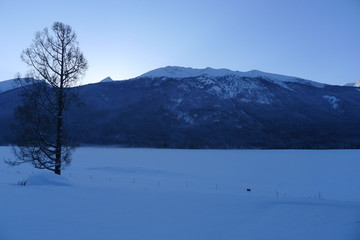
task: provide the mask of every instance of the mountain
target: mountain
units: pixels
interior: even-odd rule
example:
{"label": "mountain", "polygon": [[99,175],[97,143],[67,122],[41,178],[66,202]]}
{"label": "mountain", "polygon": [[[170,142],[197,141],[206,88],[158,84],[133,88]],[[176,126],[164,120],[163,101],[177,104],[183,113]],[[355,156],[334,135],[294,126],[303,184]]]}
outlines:
{"label": "mountain", "polygon": [[26,85],[28,84],[28,80],[24,78],[21,78],[17,79],[13,79],[2,81],[0,83],[0,93],[3,92],[11,90],[17,88],[22,86],[20,85]]}
{"label": "mountain", "polygon": [[111,79],[113,78],[107,77],[106,78],[100,81],[101,82],[112,82],[115,80]]}
{"label": "mountain", "polygon": [[241,77],[262,78],[280,85],[285,82],[294,82],[302,84],[306,84],[311,85],[317,87],[322,87],[325,85],[320,83],[295,77],[288,76],[270,73],[262,72],[258,70],[253,70],[246,72],[234,71],[227,69],[215,69],[211,68],[199,69],[189,68],[174,66],[168,66],[163,68],[159,68],[148,72],[140,76],[140,78],[148,77],[151,78],[157,78],[161,77],[170,78],[183,78],[204,76],[215,77],[232,76]]}
{"label": "mountain", "polygon": [[16,81],[18,79],[10,79],[12,80],[8,80],[2,81],[0,83],[0,93],[3,92],[19,87]]}
{"label": "mountain", "polygon": [[345,84],[344,86],[359,87],[360,87],[360,81],[356,81],[354,82]]}
{"label": "mountain", "polygon": [[[360,129],[357,125],[360,121],[360,92],[355,88],[328,85],[298,78],[256,71],[244,72],[231,71],[226,69],[196,69],[177,67],[166,67],[151,71],[131,80],[95,83],[71,89],[78,93],[81,104],[74,105],[66,111],[66,120],[68,132],[82,144],[120,145],[142,147],[198,148],[360,148]],[[0,144],[10,143],[13,137],[8,129],[14,120],[11,113],[19,101],[20,88],[0,94],[0,109],[4,108],[6,113],[0,111],[0,129],[7,130],[0,133]]]}

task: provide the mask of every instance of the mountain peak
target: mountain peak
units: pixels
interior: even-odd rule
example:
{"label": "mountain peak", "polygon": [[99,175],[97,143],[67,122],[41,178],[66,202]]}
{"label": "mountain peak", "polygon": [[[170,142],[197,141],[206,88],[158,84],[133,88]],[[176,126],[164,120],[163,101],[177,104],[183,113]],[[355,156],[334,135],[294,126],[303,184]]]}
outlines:
{"label": "mountain peak", "polygon": [[356,81],[354,82],[348,83],[343,86],[359,87],[360,87],[360,81]]}
{"label": "mountain peak", "polygon": [[138,77],[140,78],[144,77],[153,78],[157,78],[161,77],[181,79],[182,78],[196,77],[205,75],[211,77],[220,77],[225,76],[232,75],[240,77],[244,77],[263,78],[272,82],[275,82],[281,85],[284,82],[293,82],[312,86],[321,88],[324,87],[324,84],[291,76],[287,76],[278,74],[264,72],[257,70],[253,70],[245,72],[229,70],[224,68],[216,69],[208,67],[204,69],[199,69],[187,67],[171,66],[166,66],[168,67],[159,68],[148,72]]}
{"label": "mountain peak", "polygon": [[111,77],[107,77],[102,80],[99,82],[113,82],[112,78]]}
{"label": "mountain peak", "polygon": [[11,90],[22,86],[23,85],[27,85],[33,83],[35,80],[31,78],[15,78],[17,79],[13,79],[2,81],[0,81],[0,92],[3,92]]}
{"label": "mountain peak", "polygon": [[161,77],[176,78],[180,78],[195,77],[203,75],[207,75],[216,77],[217,76],[231,75],[234,72],[230,70],[226,69],[215,69],[208,67],[204,69],[199,69],[187,67],[171,66],[166,66],[168,67],[159,68],[148,72],[140,76],[141,77],[148,77],[152,78]]}

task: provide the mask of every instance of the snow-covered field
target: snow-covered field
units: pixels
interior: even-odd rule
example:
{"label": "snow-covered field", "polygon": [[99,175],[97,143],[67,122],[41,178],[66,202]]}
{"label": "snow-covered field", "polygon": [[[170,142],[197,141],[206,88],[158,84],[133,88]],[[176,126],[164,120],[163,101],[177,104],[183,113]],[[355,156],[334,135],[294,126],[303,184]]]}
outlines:
{"label": "snow-covered field", "polygon": [[[198,240],[226,240],[230,239],[269,240],[309,240],[313,239],[356,240],[360,239],[360,150],[307,151],[295,150],[172,150],[148,149],[96,148],[80,148],[75,151],[72,165],[65,169],[60,177],[43,170],[37,170],[27,165],[16,167],[9,167],[2,161],[13,157],[10,147],[0,147],[0,240],[37,239],[96,240],[101,239]],[[18,185],[25,180],[26,186]]]}

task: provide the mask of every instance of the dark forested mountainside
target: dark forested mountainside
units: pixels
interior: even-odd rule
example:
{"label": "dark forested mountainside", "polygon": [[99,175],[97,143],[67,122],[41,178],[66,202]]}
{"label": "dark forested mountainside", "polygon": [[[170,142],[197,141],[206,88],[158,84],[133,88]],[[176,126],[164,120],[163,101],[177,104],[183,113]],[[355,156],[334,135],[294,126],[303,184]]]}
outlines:
{"label": "dark forested mountainside", "polygon": [[[118,145],[138,147],[203,148],[360,148],[360,91],[355,87],[338,86],[292,81],[287,82],[268,79],[264,77],[244,77],[231,75],[215,76],[206,75],[177,78],[165,77],[142,77],[125,81],[104,82],[77,87],[70,90],[79,92],[81,104],[75,104],[65,111],[68,134],[83,144]],[[12,112],[20,100],[21,87],[0,93],[0,144],[10,144],[13,136],[11,125],[15,121]]]}

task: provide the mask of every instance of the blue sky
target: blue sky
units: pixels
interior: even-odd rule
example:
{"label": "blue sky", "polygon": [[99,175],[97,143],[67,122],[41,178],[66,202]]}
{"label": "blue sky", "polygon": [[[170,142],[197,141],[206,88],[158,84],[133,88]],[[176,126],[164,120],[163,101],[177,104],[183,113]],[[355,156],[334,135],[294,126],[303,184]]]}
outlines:
{"label": "blue sky", "polygon": [[89,68],[83,80],[83,84],[99,81],[108,76],[117,80],[130,79],[153,69],[170,65],[198,68],[212,67],[243,71],[255,69],[262,71],[294,76],[331,84],[342,84],[360,80],[360,0],[202,0],[64,0],[60,1],[40,0],[0,0],[1,43],[0,48],[0,80],[12,79],[17,73],[26,74],[26,66],[19,57],[23,49],[29,47],[36,31],[51,26],[55,20],[71,25],[77,34],[80,47],[89,63]]}

